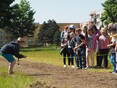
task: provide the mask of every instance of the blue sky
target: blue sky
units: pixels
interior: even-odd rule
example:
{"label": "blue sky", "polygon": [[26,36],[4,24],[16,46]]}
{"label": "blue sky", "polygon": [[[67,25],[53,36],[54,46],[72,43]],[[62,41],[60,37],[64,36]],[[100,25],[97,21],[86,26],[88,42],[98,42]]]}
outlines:
{"label": "blue sky", "polygon": [[[91,11],[103,10],[103,8],[101,4],[102,3],[103,3],[107,0],[27,0],[29,1],[32,8],[32,10],[33,8],[35,12],[36,10],[35,16],[34,14],[35,22],[43,23],[44,21],[48,21],[49,19],[53,19],[58,23],[69,23],[84,22],[89,20],[89,15]],[[15,3],[19,3],[21,1],[19,0],[15,0],[14,4]]]}

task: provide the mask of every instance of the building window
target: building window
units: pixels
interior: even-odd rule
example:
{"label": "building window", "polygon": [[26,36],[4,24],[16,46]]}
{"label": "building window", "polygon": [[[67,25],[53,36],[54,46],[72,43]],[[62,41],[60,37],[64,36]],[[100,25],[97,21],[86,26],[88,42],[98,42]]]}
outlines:
{"label": "building window", "polygon": [[99,26],[100,26],[100,22],[97,22],[96,25]]}
{"label": "building window", "polygon": [[98,20],[100,18],[100,14],[97,14],[96,17]]}

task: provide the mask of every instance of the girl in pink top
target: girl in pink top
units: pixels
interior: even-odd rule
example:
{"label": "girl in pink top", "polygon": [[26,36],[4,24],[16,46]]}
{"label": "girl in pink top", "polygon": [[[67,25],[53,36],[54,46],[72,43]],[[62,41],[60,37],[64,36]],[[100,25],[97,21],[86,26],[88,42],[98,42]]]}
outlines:
{"label": "girl in pink top", "polygon": [[101,29],[101,36],[99,38],[98,53],[100,55],[99,58],[99,67],[101,67],[102,63],[103,58],[104,60],[104,68],[107,68],[108,66],[108,56],[109,50],[107,45],[110,44],[111,40],[109,35],[108,35],[106,27],[105,27]]}
{"label": "girl in pink top", "polygon": [[94,65],[94,53],[96,49],[96,38],[95,34],[94,34],[92,29],[88,28],[90,29],[87,30],[88,34],[86,33],[87,38],[86,39],[86,68],[84,69],[88,69],[89,67],[89,58],[91,58],[91,64],[93,69]]}

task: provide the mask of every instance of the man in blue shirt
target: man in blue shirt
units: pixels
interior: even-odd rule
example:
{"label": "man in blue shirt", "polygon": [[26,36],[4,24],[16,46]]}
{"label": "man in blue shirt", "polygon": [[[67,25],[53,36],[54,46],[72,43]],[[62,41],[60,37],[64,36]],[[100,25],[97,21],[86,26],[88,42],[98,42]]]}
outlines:
{"label": "man in blue shirt", "polygon": [[1,49],[0,52],[1,50],[1,54],[9,63],[8,73],[11,74],[13,73],[13,68],[16,62],[16,61],[13,56],[17,57],[18,58],[25,58],[27,57],[21,54],[19,54],[20,47],[23,47],[24,43],[24,42],[23,38],[19,37],[16,41],[13,41],[8,44],[4,45]]}

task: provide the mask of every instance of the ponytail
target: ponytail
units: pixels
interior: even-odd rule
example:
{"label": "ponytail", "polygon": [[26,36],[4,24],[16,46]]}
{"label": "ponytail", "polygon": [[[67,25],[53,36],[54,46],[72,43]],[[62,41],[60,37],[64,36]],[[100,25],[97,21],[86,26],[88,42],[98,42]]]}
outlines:
{"label": "ponytail", "polygon": [[85,25],[84,30],[85,28],[85,41],[88,42],[88,32],[87,34],[88,29]]}

